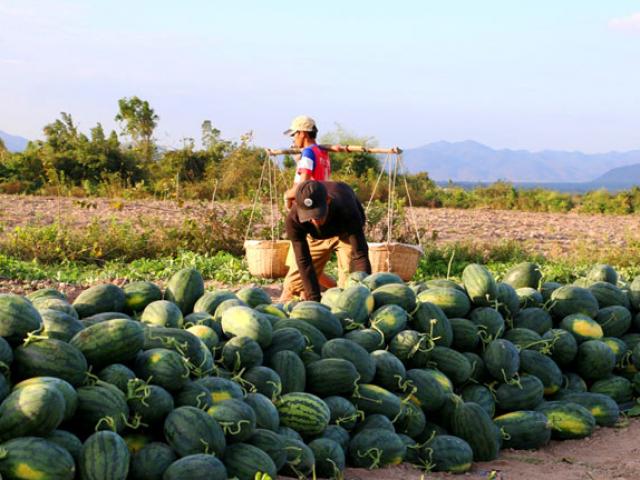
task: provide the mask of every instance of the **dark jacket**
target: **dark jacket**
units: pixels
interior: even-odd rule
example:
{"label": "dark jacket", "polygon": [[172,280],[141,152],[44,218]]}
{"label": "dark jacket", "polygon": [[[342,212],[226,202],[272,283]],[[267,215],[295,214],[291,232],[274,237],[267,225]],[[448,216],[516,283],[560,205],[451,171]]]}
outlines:
{"label": "dark jacket", "polygon": [[325,239],[337,236],[342,240],[349,242],[352,247],[352,264],[354,271],[372,272],[368,256],[368,247],[364,233],[365,217],[364,209],[353,191],[347,184],[340,182],[323,182],[331,201],[328,207],[328,215],[325,223],[318,228],[310,222],[300,222],[295,202],[286,219],[286,229],[288,237],[291,241],[297,264],[308,300],[319,301],[321,297],[319,283],[313,265],[307,240],[307,234],[317,239]]}

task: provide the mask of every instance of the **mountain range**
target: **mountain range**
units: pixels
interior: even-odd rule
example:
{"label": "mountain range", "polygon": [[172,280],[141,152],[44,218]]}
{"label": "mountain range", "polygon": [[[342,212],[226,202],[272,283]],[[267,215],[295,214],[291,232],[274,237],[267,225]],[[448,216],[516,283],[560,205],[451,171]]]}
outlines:
{"label": "mountain range", "polygon": [[[521,182],[552,183],[580,183],[591,182],[606,174],[609,170],[636,164],[640,166],[640,150],[594,154],[588,154],[577,152],[547,150],[535,152],[525,150],[495,149],[474,141],[452,142],[441,141],[403,151],[403,162],[409,172],[414,173],[426,171],[433,180],[440,181],[479,182],[493,182],[499,180],[506,180],[517,183]],[[635,169],[635,178],[616,177],[626,181],[633,180],[636,184],[640,184],[640,177]]]}
{"label": "mountain range", "polygon": [[[452,142],[442,141],[430,143],[423,146],[404,150],[403,157],[404,166],[411,173],[427,172],[431,179],[440,182],[453,182],[491,183],[503,179],[517,184],[561,184],[580,185],[585,188],[596,188],[612,186],[624,188],[634,185],[640,185],[640,149],[626,152],[613,152],[594,154],[587,154],[576,151],[545,150],[537,152],[524,150],[494,149],[475,141],[469,140],[460,142]],[[18,152],[25,149],[29,140],[19,136],[9,134],[0,130],[0,137],[9,151]]]}
{"label": "mountain range", "polygon": [[4,143],[7,149],[12,152],[20,152],[24,150],[28,144],[29,140],[23,137],[12,135],[0,130],[0,138]]}

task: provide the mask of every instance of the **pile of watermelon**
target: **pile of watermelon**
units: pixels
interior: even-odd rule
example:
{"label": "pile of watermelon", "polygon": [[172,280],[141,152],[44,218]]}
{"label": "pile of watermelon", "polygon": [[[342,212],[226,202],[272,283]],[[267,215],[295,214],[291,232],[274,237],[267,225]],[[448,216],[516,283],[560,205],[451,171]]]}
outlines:
{"label": "pile of watermelon", "polygon": [[50,288],[24,296],[0,294],[0,474],[4,479],[173,480],[276,478],[277,474],[339,478],[347,466],[374,468],[408,462],[430,471],[466,472],[474,462],[496,459],[501,448],[537,449],[551,440],[588,437],[596,426],[613,426],[640,393],[640,277],[627,284],[609,265],[596,265],[586,277],[568,286],[544,281],[537,265],[523,262],[509,271],[499,283],[483,265],[467,265],[460,283],[444,279],[405,283],[393,273],[351,274],[346,287],[326,290],[321,303],[305,301],[276,305],[261,288],[205,291],[202,275],[192,269],[181,270],[170,279],[164,292],[152,282],[133,282],[121,288],[110,283],[85,289],[71,305],[65,295]]}

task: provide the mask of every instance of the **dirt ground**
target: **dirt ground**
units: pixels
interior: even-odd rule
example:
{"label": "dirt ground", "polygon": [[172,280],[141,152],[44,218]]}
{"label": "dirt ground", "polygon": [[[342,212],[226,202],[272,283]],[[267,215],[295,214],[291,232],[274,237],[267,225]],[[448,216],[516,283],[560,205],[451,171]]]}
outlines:
{"label": "dirt ground", "polygon": [[[580,244],[592,247],[622,248],[631,241],[640,241],[640,217],[636,215],[599,215],[527,212],[503,210],[471,210],[415,208],[417,224],[424,229],[428,238],[434,238],[437,244],[470,240],[487,243],[497,240],[510,240],[521,242],[524,247],[551,256],[562,256]],[[166,225],[180,224],[185,216],[196,215],[210,205],[186,202],[180,206],[171,201],[87,199],[0,195],[0,232],[22,225],[36,224],[45,225],[62,218],[71,227],[82,227],[95,218],[102,219],[115,218],[121,220],[150,217]]]}
{"label": "dirt ground", "polygon": [[[475,239],[481,242],[490,242],[496,239],[515,240],[530,248],[551,256],[565,254],[578,243],[605,248],[622,248],[631,240],[640,240],[640,219],[636,216],[625,216],[535,213],[485,210],[417,209],[417,220],[438,243]],[[455,478],[492,479],[600,480],[611,479],[640,479],[640,419],[631,419],[624,428],[599,428],[588,439],[558,442],[554,441],[538,451],[502,451],[498,459],[491,462],[475,463],[471,471]],[[92,217],[130,219],[140,215],[152,215],[169,224],[181,221],[182,216],[193,212],[199,207],[187,205],[180,208],[171,202],[128,201],[120,203],[103,199],[79,201],[75,199],[65,199],[0,195],[0,226],[7,229],[22,225],[51,223],[62,216],[74,226],[79,227],[89,222]],[[420,480],[424,473],[405,464],[397,467],[374,471],[347,469],[344,477],[349,480]],[[53,287],[62,290],[73,300],[82,287],[50,281],[21,282],[0,278],[0,292],[26,293],[43,287]],[[425,474],[423,478],[452,478],[446,474]],[[275,298],[279,293],[279,286],[266,287]]]}

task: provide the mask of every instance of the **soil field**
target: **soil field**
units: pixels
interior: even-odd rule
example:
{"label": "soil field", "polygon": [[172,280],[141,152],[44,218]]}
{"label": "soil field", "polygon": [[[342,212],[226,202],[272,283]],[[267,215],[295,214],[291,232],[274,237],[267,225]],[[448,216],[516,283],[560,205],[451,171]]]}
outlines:
{"label": "soil field", "polygon": [[[551,256],[563,256],[577,245],[586,245],[591,248],[623,248],[630,242],[640,241],[640,217],[630,216],[532,213],[511,211],[434,209],[418,208],[416,212],[418,222],[437,243],[473,240],[488,243],[497,239],[518,241],[531,250]],[[588,439],[559,442],[554,441],[539,451],[502,451],[499,458],[493,462],[475,463],[471,471],[455,478],[488,479],[602,480],[607,479],[640,479],[640,419],[632,419],[622,428],[599,428]],[[162,224],[169,225],[179,223],[187,216],[194,215],[207,206],[192,204],[178,206],[173,202],[59,199],[43,197],[23,197],[0,195],[0,227],[6,230],[17,226],[49,224],[61,218],[72,228],[81,228],[95,217],[101,220],[112,218],[131,221],[141,217],[152,217]],[[374,471],[347,469],[344,477],[349,480],[420,480],[424,473],[409,466],[402,465],[397,467]],[[80,287],[51,281],[41,282],[19,282],[5,280],[0,283],[0,292],[12,292],[22,294],[47,286],[63,290],[72,300],[80,292]],[[446,474],[425,474],[423,478],[454,478]],[[266,287],[274,298],[279,294],[279,287]]]}
{"label": "soil field", "polygon": [[[472,210],[416,208],[415,213],[418,225],[425,230],[426,237],[435,239],[436,244],[460,241],[470,241],[489,243],[499,240],[511,240],[519,242],[527,249],[550,256],[564,256],[579,245],[590,249],[605,248],[623,248],[631,242],[640,242],[640,217],[636,215],[592,215],[573,213],[564,214],[512,211],[508,210]],[[0,195],[0,228],[9,229],[18,226],[39,224],[46,225],[61,219],[71,228],[80,228],[95,219],[102,221],[113,218],[123,221],[132,221],[142,218],[151,219],[161,225],[178,225],[187,217],[197,216],[211,205],[187,202],[179,206],[173,201],[88,199]]]}

